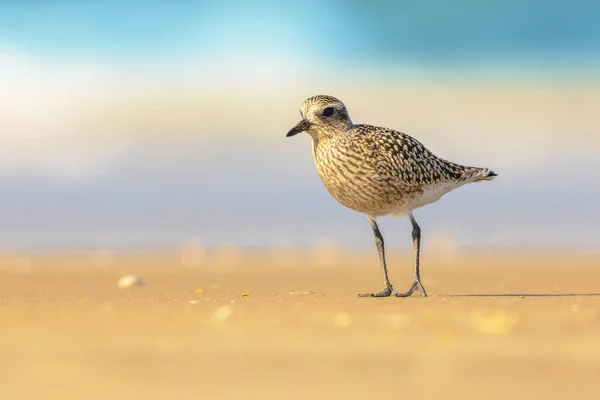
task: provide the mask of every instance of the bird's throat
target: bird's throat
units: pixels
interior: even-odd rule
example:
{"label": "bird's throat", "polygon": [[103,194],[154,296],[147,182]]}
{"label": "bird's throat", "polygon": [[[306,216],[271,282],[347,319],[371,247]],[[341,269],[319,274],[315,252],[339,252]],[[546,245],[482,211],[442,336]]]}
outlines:
{"label": "bird's throat", "polygon": [[317,161],[316,154],[318,143],[318,139],[311,137],[311,149],[313,160],[315,163],[316,165]]}

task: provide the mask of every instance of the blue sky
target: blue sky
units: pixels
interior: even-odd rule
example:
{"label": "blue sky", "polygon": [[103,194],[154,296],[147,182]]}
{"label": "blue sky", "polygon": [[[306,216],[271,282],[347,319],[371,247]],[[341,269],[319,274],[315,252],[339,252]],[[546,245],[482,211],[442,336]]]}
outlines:
{"label": "blue sky", "polygon": [[190,54],[209,57],[215,51],[234,52],[250,48],[254,51],[277,52],[283,50],[309,56],[320,56],[335,60],[359,60],[373,64],[395,62],[418,63],[422,64],[507,61],[540,64],[597,62],[600,55],[600,4],[584,0],[568,1],[518,0],[490,1],[457,0],[453,1],[416,0],[390,1],[340,0],[304,1],[161,1],[157,0],[101,1],[55,1],[50,2],[30,1],[5,1],[0,3],[0,42],[54,57],[120,58],[183,56]]}

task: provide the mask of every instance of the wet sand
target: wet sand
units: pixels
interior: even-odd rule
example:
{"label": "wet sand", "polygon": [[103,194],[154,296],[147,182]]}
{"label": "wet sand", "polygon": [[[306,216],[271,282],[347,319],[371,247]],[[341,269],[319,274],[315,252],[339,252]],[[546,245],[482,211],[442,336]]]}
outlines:
{"label": "wet sand", "polygon": [[[416,398],[423,399],[529,399],[600,398],[600,256],[563,252],[480,252],[437,254],[423,253],[423,281],[431,297],[364,299],[354,296],[359,292],[381,290],[382,281],[375,253],[320,258],[254,253],[186,267],[176,254],[1,257],[0,262],[0,397],[4,399],[164,399],[169,398],[324,399]],[[410,253],[390,256],[391,281],[400,290],[411,282]],[[116,281],[125,274],[134,274],[146,281],[143,287],[117,288]]]}

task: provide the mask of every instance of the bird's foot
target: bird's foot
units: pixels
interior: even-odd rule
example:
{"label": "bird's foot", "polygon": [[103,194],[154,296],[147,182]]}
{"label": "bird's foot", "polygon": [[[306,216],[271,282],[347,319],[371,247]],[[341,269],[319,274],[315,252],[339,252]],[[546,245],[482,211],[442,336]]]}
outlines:
{"label": "bird's foot", "polygon": [[410,297],[415,291],[419,291],[422,293],[423,297],[427,297],[427,293],[419,278],[415,276],[412,284],[409,290],[403,292],[399,292],[394,289],[390,286],[386,287],[383,291],[376,293],[364,293],[358,294],[358,297],[387,297],[391,296],[400,297]]}
{"label": "bird's foot", "polygon": [[395,292],[395,296],[398,297],[408,297],[412,295],[415,291],[419,291],[422,293],[423,297],[427,297],[427,293],[424,287],[421,282],[419,277],[415,276],[412,284],[409,290],[408,290],[404,292]]}
{"label": "bird's foot", "polygon": [[398,292],[390,286],[386,287],[383,291],[376,293],[364,293],[358,294],[358,297],[388,297],[393,295],[398,297],[402,294]]}

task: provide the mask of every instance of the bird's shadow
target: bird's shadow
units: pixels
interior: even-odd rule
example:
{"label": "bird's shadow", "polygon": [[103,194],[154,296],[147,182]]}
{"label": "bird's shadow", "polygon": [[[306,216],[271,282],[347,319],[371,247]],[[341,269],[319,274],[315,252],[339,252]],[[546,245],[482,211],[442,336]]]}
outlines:
{"label": "bird's shadow", "polygon": [[521,297],[519,298],[526,297],[600,297],[600,293],[496,293],[480,293],[476,294],[451,294],[446,296],[451,297]]}

